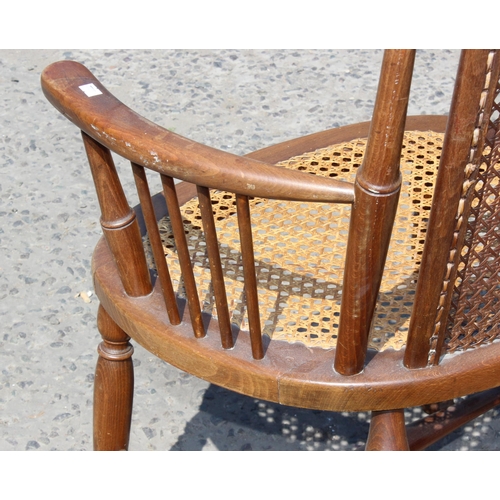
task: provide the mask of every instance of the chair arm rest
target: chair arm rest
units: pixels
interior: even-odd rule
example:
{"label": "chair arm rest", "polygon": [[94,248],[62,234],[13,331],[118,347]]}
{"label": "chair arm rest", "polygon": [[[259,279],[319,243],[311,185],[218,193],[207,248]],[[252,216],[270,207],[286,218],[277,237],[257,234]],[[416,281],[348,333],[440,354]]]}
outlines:
{"label": "chair arm rest", "polygon": [[244,195],[275,199],[306,201],[352,203],[354,199],[354,190],[352,184],[334,179],[314,176],[300,171],[294,171],[259,161],[225,152],[194,142],[153,123],[133,111],[113,96],[86,67],[74,61],[61,61],[48,66],[43,72],[41,78],[43,92],[49,101],[65,116],[83,131],[109,149],[133,162],[168,176],[199,185]]}

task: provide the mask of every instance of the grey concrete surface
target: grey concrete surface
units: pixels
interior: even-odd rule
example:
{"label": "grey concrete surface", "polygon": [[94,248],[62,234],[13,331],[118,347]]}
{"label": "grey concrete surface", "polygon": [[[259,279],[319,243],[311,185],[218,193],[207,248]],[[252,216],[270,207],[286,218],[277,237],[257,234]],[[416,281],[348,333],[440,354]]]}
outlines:
{"label": "grey concrete surface", "polygon": [[[98,207],[78,130],[49,105],[39,87],[40,73],[47,64],[62,59],[74,59],[87,65],[117,97],[149,119],[200,142],[240,154],[304,134],[371,119],[382,51],[308,50],[191,50],[187,51],[71,50],[0,51],[0,324],[0,450],[91,450],[92,388],[99,336],[95,325],[97,305],[95,294],[87,304],[78,294],[93,291],[90,270],[91,252],[100,235]],[[172,368],[137,346],[134,358],[136,381],[130,450],[349,450],[364,446],[370,415],[297,410],[233,394]],[[447,114],[458,58],[458,51],[418,51],[409,114]],[[500,416],[495,409],[432,447],[437,450],[499,449]],[[117,158],[118,168],[124,175],[126,188],[131,188],[132,178],[126,163]],[[408,409],[408,420],[419,416],[419,409]],[[132,193],[129,202],[137,202]]]}

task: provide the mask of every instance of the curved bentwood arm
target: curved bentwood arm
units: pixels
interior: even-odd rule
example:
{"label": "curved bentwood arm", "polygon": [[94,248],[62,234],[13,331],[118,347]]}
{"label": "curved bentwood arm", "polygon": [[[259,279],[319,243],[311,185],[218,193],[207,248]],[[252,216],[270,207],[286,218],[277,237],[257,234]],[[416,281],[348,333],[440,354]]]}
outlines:
{"label": "curved bentwood arm", "polygon": [[140,116],[111,95],[88,69],[76,62],[64,61],[49,65],[42,74],[42,88],[49,101],[72,122],[81,129],[102,213],[101,224],[127,294],[134,296],[146,295],[152,290],[134,212],[129,209],[110,151],[117,153],[131,162],[160,281],[171,325],[179,324],[181,320],[171,279],[164,257],[144,168],[155,171],[160,174],[182,273],[193,332],[198,339],[206,336],[201,307],[175,186],[173,178],[196,184],[200,201],[204,231],[209,243],[207,247],[217,306],[223,348],[232,348],[233,342],[225,290],[210,199],[209,189],[228,191],[236,194],[238,218],[247,298],[253,357],[260,360],[264,355],[257,292],[251,278],[255,276],[251,222],[248,207],[248,197],[259,197],[272,199],[329,203],[354,203],[354,186],[346,182],[287,169],[246,157],[241,157],[205,146],[175,134]]}
{"label": "curved bentwood arm", "polygon": [[303,172],[289,170],[248,158],[221,151],[192,141],[167,130],[140,116],[114,97],[96,78],[89,70],[79,63],[71,61],[61,61],[48,66],[42,74],[42,88],[47,99],[64,115],[88,135],[107,148],[137,164],[162,174],[209,188],[229,191],[241,195],[284,200],[353,203],[354,189],[352,184],[329,178],[312,176]]}

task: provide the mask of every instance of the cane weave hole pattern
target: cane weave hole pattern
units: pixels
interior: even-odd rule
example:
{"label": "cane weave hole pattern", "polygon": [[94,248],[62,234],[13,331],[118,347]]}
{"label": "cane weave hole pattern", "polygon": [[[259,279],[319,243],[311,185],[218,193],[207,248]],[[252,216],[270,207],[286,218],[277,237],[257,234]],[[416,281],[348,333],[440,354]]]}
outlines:
{"label": "cane weave hole pattern", "polygon": [[[250,202],[262,332],[273,339],[304,343],[310,347],[333,348],[336,344],[350,213],[350,205],[279,201],[254,198]],[[444,136],[431,132],[406,132],[401,161],[403,185],[369,342],[370,347],[377,350],[390,348],[399,349],[405,344],[434,186]],[[241,330],[248,330],[244,295],[243,273],[234,194],[212,191],[211,195],[231,319]],[[277,165],[354,182],[356,172],[362,162],[367,140],[358,139],[294,157]],[[194,198],[181,207],[196,280],[203,310],[217,317],[198,201]],[[165,254],[175,288],[180,297],[185,295],[169,217],[165,217],[159,224]]]}
{"label": "cane weave hole pattern", "polygon": [[486,136],[477,183],[471,203],[465,240],[461,253],[450,311],[447,350],[451,352],[472,348],[491,342],[500,336],[500,280],[498,271],[500,263],[500,163],[500,81],[496,87],[496,94]]}

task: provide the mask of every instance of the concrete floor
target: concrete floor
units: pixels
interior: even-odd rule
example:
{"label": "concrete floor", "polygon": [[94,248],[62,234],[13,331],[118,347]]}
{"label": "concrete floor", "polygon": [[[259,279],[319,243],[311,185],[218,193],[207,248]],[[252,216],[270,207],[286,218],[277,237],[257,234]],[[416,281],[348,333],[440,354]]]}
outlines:
{"label": "concrete floor", "polygon": [[[0,450],[91,450],[92,388],[99,336],[95,325],[97,304],[94,294],[88,304],[78,294],[93,291],[89,259],[100,234],[98,207],[78,130],[52,108],[40,91],[39,76],[46,64],[63,59],[74,59],[88,66],[118,98],[148,118],[180,134],[206,144],[240,154],[304,134],[366,120],[371,118],[382,51],[290,50],[192,50],[186,51],[48,50],[30,51],[0,50],[1,117],[0,160],[0,371]],[[136,385],[130,449],[135,450],[348,450],[364,446],[370,415],[299,410],[240,396],[197,379],[165,364],[137,346],[134,358]],[[423,51],[418,53],[409,114],[445,114],[449,105],[459,53],[455,51]],[[495,409],[433,446],[435,450],[497,450],[500,446],[500,415]],[[133,184],[125,161],[117,160],[119,170],[124,172],[126,189]],[[419,409],[409,409],[407,419],[419,416]],[[131,194],[130,204],[138,200]]]}

